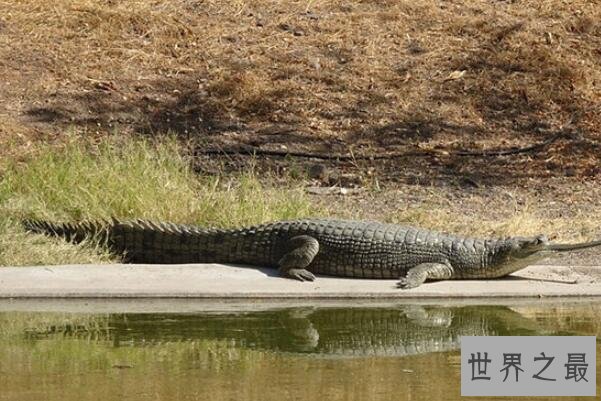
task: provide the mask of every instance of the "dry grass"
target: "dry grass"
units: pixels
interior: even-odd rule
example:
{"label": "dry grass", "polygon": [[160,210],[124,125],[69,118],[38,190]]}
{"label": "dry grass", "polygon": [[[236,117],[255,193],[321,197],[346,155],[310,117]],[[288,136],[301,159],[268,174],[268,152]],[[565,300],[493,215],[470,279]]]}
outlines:
{"label": "dry grass", "polygon": [[409,2],[377,1],[348,2],[342,1],[175,1],[63,0],[42,3],[30,0],[0,2],[5,13],[0,21],[0,74],[11,83],[1,88],[0,105],[6,107],[4,135],[9,135],[14,125],[25,122],[29,130],[54,131],[72,123],[102,133],[119,126],[121,131],[162,133],[168,129],[216,147],[244,143],[265,148],[277,148],[371,152],[410,149],[475,149],[524,145],[542,140],[554,129],[570,121],[588,141],[556,143],[543,158],[520,157],[489,161],[446,158],[424,161],[400,160],[393,163],[397,168],[427,164],[434,174],[487,174],[499,182],[510,176],[563,176],[594,177],[600,173],[598,147],[590,147],[601,131],[600,90],[601,7],[590,1],[494,2],[479,0],[439,3],[428,0]]}
{"label": "dry grass", "polygon": [[466,189],[429,187],[420,185],[402,186],[395,190],[373,191],[364,191],[349,195],[314,196],[313,201],[331,214],[351,218],[374,219],[392,223],[405,224],[468,236],[491,238],[521,235],[523,236],[545,234],[557,242],[578,242],[592,240],[601,237],[601,204],[597,201],[601,196],[601,192],[594,184],[586,183],[571,188],[569,192],[556,191],[542,192],[534,190],[495,188]]}

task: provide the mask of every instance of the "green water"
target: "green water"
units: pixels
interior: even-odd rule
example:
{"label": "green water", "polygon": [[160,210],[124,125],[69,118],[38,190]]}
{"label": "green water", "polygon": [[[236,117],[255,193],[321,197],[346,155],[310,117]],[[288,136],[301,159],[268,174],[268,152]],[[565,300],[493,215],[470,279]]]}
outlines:
{"label": "green water", "polygon": [[78,312],[43,312],[11,311],[6,306],[0,314],[0,400],[26,401],[31,400],[257,400],[451,400],[460,398],[459,337],[466,335],[601,335],[600,302],[530,302],[526,304],[500,305],[406,305],[355,306],[331,305],[270,308],[253,306],[237,309],[233,307],[172,313],[109,312],[85,313],[87,303],[77,308]]}

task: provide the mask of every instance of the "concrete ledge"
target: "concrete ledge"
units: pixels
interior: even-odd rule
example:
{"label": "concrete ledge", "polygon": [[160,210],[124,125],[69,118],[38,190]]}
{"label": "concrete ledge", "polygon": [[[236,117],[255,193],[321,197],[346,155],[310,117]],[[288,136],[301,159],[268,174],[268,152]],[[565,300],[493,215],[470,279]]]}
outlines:
{"label": "concrete ledge", "polygon": [[601,267],[581,266],[532,266],[504,279],[493,280],[449,281],[427,283],[416,289],[402,290],[395,288],[396,280],[373,280],[320,277],[314,282],[300,282],[277,277],[274,270],[239,266],[208,264],[193,264],[189,265],[84,265],[17,267],[0,267],[0,298],[194,298],[217,299],[276,299],[281,298],[344,299],[356,298],[371,299],[440,298],[516,297],[550,297],[567,296],[572,297],[601,296]]}
{"label": "concrete ledge", "polygon": [[295,298],[275,299],[271,298],[257,299],[250,298],[240,299],[196,298],[22,298],[0,299],[0,313],[11,312],[83,313],[189,313],[193,314],[202,313],[213,314],[270,311],[294,308],[346,308],[396,308],[420,306],[424,307],[451,308],[470,306],[502,306],[512,308],[580,308],[593,306],[601,310],[601,297],[595,297],[523,297],[513,298],[509,297],[435,298],[404,298],[393,298],[355,299],[356,303],[349,299],[329,298]]}

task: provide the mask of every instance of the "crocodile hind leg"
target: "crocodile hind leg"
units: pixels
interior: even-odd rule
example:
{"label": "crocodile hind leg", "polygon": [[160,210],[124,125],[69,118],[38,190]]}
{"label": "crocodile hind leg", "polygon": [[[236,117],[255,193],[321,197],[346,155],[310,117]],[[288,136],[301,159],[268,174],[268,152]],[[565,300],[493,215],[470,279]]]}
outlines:
{"label": "crocodile hind leg", "polygon": [[308,267],[319,250],[319,242],[314,238],[307,235],[300,235],[289,239],[286,245],[287,253],[285,253],[278,263],[280,274],[285,277],[296,279],[302,281],[311,281],[315,280],[315,276],[310,271],[306,269]]}
{"label": "crocodile hind leg", "polygon": [[427,280],[443,280],[452,278],[453,269],[448,265],[441,263],[422,263],[408,270],[404,278],[402,276],[396,286],[403,289],[408,289],[417,287],[424,283]]}

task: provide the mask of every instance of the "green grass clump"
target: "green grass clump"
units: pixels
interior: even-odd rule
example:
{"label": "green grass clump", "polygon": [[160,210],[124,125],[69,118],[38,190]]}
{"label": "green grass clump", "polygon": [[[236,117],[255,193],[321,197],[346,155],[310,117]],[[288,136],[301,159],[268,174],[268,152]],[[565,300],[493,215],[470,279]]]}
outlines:
{"label": "green grass clump", "polygon": [[190,162],[177,141],[171,139],[155,142],[142,139],[122,139],[109,138],[96,145],[76,138],[63,146],[41,145],[27,162],[11,163],[0,180],[0,265],[18,265],[104,262],[114,260],[105,250],[91,243],[76,246],[58,240],[24,233],[19,223],[24,218],[39,218],[55,220],[102,219],[113,217],[124,219],[141,218],[220,227],[254,224],[273,220],[297,218],[312,215],[317,212],[299,187],[275,188],[268,183],[262,182],[251,172],[234,176],[200,177],[192,171]]}
{"label": "green grass clump", "polygon": [[130,217],[165,218],[173,220],[180,220],[195,208],[195,180],[175,142],[171,141],[155,145],[143,140],[119,140],[113,139],[94,145],[75,140],[60,147],[41,146],[36,156],[22,165],[14,167],[8,171],[0,185],[0,193],[10,193],[4,207],[14,214],[24,213],[28,216],[55,219],[78,219],[120,217]]}

